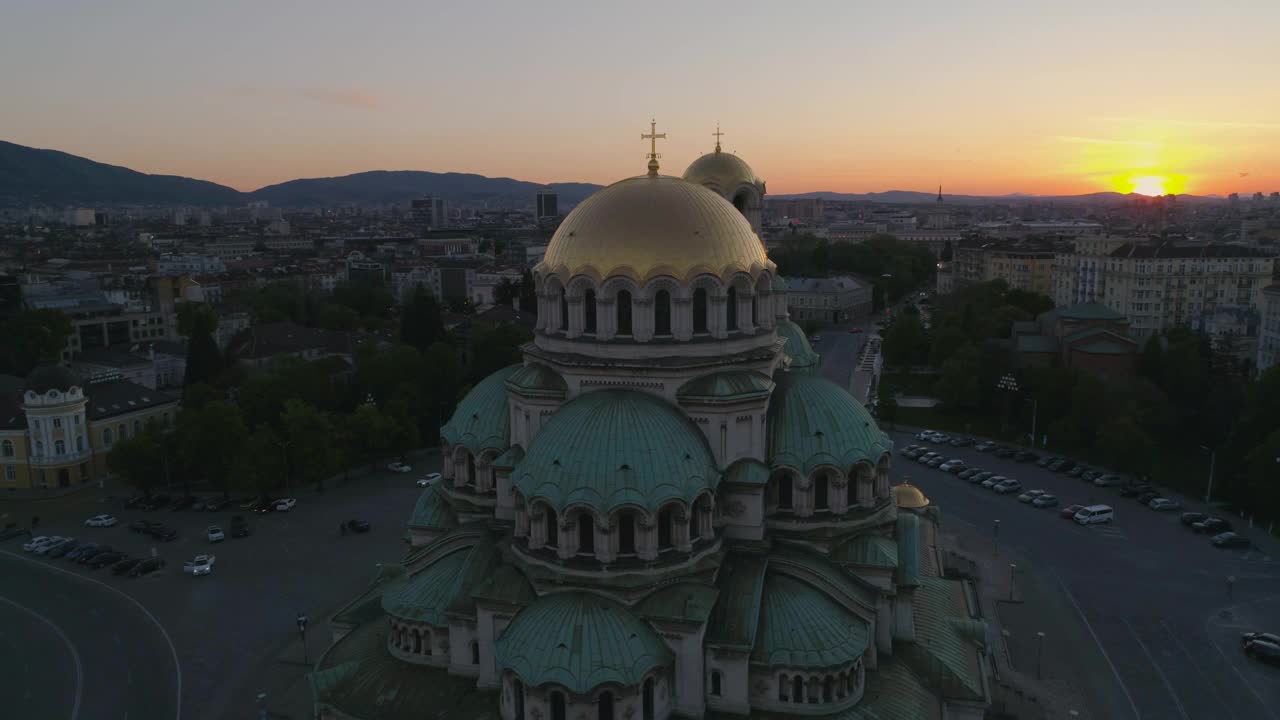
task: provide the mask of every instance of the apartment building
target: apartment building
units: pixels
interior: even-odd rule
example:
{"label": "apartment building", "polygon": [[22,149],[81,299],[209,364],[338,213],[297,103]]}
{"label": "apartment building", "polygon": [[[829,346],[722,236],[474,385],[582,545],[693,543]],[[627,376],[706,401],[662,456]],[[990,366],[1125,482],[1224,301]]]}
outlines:
{"label": "apartment building", "polygon": [[1141,240],[1124,236],[1095,235],[1078,238],[1056,255],[1053,276],[1054,290],[1052,294],[1056,306],[1062,307],[1105,300],[1105,269],[1109,255],[1122,246],[1141,244]]}
{"label": "apartment building", "polygon": [[1049,244],[1019,243],[974,240],[964,242],[955,248],[951,269],[955,285],[959,286],[1001,279],[1011,287],[1052,297],[1054,293],[1053,273],[1057,252],[1054,246]]}
{"label": "apartment building", "polygon": [[1256,369],[1260,374],[1280,362],[1280,284],[1273,284],[1261,289],[1260,316],[1257,343]]}

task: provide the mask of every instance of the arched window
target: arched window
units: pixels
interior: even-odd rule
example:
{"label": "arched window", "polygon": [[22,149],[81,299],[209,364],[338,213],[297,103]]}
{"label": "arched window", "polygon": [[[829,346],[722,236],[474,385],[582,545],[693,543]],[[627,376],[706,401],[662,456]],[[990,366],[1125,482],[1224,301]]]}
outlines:
{"label": "arched window", "polygon": [[672,334],[671,327],[671,298],[670,293],[666,290],[660,290],[655,294],[654,303],[654,333],[658,336],[669,336]]}
{"label": "arched window", "polygon": [[824,475],[820,475],[815,481],[814,506],[815,510],[825,510],[829,509],[829,485],[828,478]]}
{"label": "arched window", "polygon": [[589,289],[584,292],[583,300],[584,318],[584,327],[583,332],[587,334],[594,334],[597,332],[596,301],[595,290]]}
{"label": "arched window", "polygon": [[467,469],[467,484],[468,484],[474,487],[476,484],[476,475],[475,458],[469,451],[466,455]]}
{"label": "arched window", "polygon": [[85,449],[85,440],[83,436],[77,436],[76,441],[77,451],[82,453]]}
{"label": "arched window", "polygon": [[789,680],[786,674],[780,676],[780,680],[778,686],[778,697],[779,701],[789,701]]}
{"label": "arched window", "polygon": [[545,532],[546,538],[544,543],[547,547],[558,548],[558,526],[556,514],[554,510],[548,507],[545,511],[544,515],[545,519]]}
{"label": "arched window", "polygon": [[654,679],[651,677],[646,679],[643,685],[642,696],[642,720],[654,720],[654,710],[655,706],[654,697]]}
{"label": "arched window", "polygon": [[694,505],[690,514],[689,521],[689,535],[692,540],[699,539],[701,534],[700,523],[700,518],[702,510],[701,501],[697,501]]}
{"label": "arched window", "polygon": [[658,548],[660,551],[672,548],[672,525],[674,520],[672,508],[667,507],[660,510],[658,517]]}
{"label": "arched window", "polygon": [[577,523],[578,527],[579,546],[578,551],[581,554],[594,554],[594,521],[589,513],[584,512],[579,514]]}
{"label": "arched window", "polygon": [[425,647],[425,654],[429,656],[433,655],[432,635],[431,631],[428,629],[423,631],[423,640]]}
{"label": "arched window", "polygon": [[827,676],[824,681],[823,688],[823,696],[822,694],[823,702],[831,703],[834,698],[834,682],[832,676]]}
{"label": "arched window", "polygon": [[712,670],[710,677],[710,694],[714,696],[721,696],[721,674],[719,670]]}
{"label": "arched window", "polygon": [[753,294],[750,299],[751,315],[751,319],[753,326],[759,326],[757,296]]}
{"label": "arched window", "polygon": [[127,439],[127,426],[123,423],[118,424],[118,435],[121,440]]}
{"label": "arched window", "polygon": [[616,301],[616,307],[617,335],[628,336],[633,334],[632,325],[632,297],[630,292],[626,290],[622,290],[617,294]]}
{"label": "arched window", "polygon": [[727,292],[726,307],[726,313],[727,331],[738,331],[737,302],[737,295],[736,288],[730,287]]}
{"label": "arched window", "polygon": [[111,429],[108,427],[104,428],[102,436],[104,446],[110,447],[113,443],[113,434]]}
{"label": "arched window", "polygon": [[569,307],[565,290],[561,288],[559,301],[560,313],[560,322],[559,331],[566,332],[569,325]]}
{"label": "arched window", "polygon": [[706,334],[708,331],[708,315],[707,291],[703,288],[697,288],[693,295],[693,332],[696,334]]}
{"label": "arched window", "polygon": [[423,635],[421,631],[415,631],[413,633],[413,639],[414,643],[413,652],[416,654],[422,654],[423,650]]}
{"label": "arched window", "polygon": [[611,692],[606,691],[601,693],[597,701],[598,707],[598,720],[614,720],[614,699]]}
{"label": "arched window", "polygon": [[618,517],[619,537],[619,555],[634,555],[636,551],[635,517],[632,513],[623,511]]}
{"label": "arched window", "polygon": [[792,699],[796,702],[804,702],[804,682],[802,677],[797,676],[793,678],[792,687]]}
{"label": "arched window", "polygon": [[472,641],[471,646],[471,656],[473,665],[480,665],[480,649],[477,641]]}
{"label": "arched window", "polygon": [[551,714],[551,720],[566,720],[566,703],[564,694],[558,691],[553,691],[550,696]]}
{"label": "arched window", "polygon": [[141,428],[141,424],[140,420],[134,419],[132,430],[134,435],[138,434]]}
{"label": "arched window", "polygon": [[4,440],[0,445],[0,456],[7,457],[15,457],[15,446],[11,440]]}
{"label": "arched window", "polygon": [[781,509],[793,509],[793,484],[792,477],[788,474],[782,474],[778,480],[778,507]]}

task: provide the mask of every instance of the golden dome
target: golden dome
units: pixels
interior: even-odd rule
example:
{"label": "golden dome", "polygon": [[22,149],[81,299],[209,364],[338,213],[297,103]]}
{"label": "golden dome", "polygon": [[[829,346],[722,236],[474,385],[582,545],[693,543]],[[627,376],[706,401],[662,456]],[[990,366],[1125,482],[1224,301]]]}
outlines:
{"label": "golden dome", "polygon": [[929,506],[929,501],[920,489],[909,483],[903,483],[892,487],[891,491],[896,505],[901,508],[914,509],[919,509]]}
{"label": "golden dome", "polygon": [[742,184],[762,187],[763,183],[747,163],[735,154],[723,152],[718,149],[713,152],[705,154],[695,160],[686,170],[683,177],[686,181],[709,187],[726,194],[731,193]]}
{"label": "golden dome", "polygon": [[680,281],[690,281],[696,274],[709,273],[725,279],[738,270],[755,275],[761,270],[775,267],[746,219],[728,202],[713,191],[675,177],[654,175],[624,179],[591,195],[567,215],[550,242],[539,272],[558,274],[564,282],[579,274],[588,274],[599,280],[619,274],[642,283],[655,276],[668,275]]}

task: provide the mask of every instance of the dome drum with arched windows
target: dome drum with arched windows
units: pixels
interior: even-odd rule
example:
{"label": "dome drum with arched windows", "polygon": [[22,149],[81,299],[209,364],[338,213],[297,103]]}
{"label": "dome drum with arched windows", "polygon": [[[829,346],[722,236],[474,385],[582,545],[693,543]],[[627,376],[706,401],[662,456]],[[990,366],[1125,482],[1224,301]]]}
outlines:
{"label": "dome drum with arched windows", "polygon": [[888,483],[893,443],[856,399],[817,372],[821,359],[787,313],[786,288],[749,221],[764,196],[764,184],[743,160],[718,150],[693,162],[683,179],[661,176],[652,144],[649,175],[621,181],[595,193],[566,217],[534,272],[540,310],[534,341],[522,347],[523,361],[477,382],[441,429],[443,480],[424,489],[410,515],[403,575],[377,583],[334,618],[341,637],[310,676],[319,720],[437,715],[473,720],[498,714],[505,720],[663,720],[672,716],[980,717],[989,699],[985,626],[972,618],[961,583],[940,576],[936,510],[916,488]]}

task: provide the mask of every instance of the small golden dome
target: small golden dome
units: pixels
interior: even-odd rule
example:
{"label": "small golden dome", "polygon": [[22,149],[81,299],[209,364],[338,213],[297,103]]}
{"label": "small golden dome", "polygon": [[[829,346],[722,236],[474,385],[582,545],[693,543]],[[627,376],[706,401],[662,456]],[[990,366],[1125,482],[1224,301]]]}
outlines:
{"label": "small golden dome", "polygon": [[711,190],[671,176],[639,176],[617,182],[593,194],[569,213],[551,240],[539,271],[558,274],[566,283],[571,277],[585,273],[601,279],[620,274],[642,283],[654,276],[667,275],[685,283],[703,272],[726,278],[737,270],[755,275],[761,270],[775,268],[747,220],[728,202]]}
{"label": "small golden dome", "polygon": [[712,188],[723,194],[731,194],[741,185],[763,186],[763,182],[749,165],[737,155],[718,150],[703,155],[690,164],[683,176],[686,181]]}
{"label": "small golden dome", "polygon": [[903,483],[893,487],[891,490],[896,505],[901,508],[914,509],[919,509],[929,506],[929,501],[920,489],[909,483]]}

